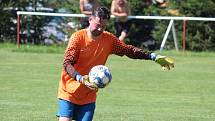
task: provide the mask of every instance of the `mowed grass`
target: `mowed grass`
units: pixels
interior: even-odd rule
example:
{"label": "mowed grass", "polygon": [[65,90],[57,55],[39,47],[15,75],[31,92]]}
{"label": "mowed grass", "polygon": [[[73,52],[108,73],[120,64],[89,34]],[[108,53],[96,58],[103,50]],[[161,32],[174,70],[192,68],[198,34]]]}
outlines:
{"label": "mowed grass", "polygon": [[[162,53],[171,56],[175,58],[175,68],[170,71],[163,71],[159,65],[151,61],[133,60],[126,57],[110,56],[107,65],[111,70],[113,77],[112,83],[102,90],[98,91],[97,106],[94,117],[94,121],[215,121],[215,53],[196,53],[188,52],[186,53],[170,51]],[[17,51],[19,49],[10,49],[0,48],[0,121],[53,121],[57,120],[55,115],[57,111],[57,99],[56,99],[58,84],[60,77],[61,67],[63,59],[63,51],[58,53],[48,53],[44,52],[40,53],[31,52]]]}

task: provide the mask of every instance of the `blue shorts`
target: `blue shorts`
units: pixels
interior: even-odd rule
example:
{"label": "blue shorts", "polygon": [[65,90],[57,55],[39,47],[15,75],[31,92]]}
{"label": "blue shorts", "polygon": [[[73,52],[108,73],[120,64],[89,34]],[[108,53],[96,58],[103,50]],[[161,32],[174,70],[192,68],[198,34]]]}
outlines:
{"label": "blue shorts", "polygon": [[61,99],[58,100],[59,109],[57,115],[59,117],[63,117],[72,118],[73,120],[80,121],[92,121],[94,113],[95,107],[95,103],[91,103],[83,105],[77,105],[65,100]]}

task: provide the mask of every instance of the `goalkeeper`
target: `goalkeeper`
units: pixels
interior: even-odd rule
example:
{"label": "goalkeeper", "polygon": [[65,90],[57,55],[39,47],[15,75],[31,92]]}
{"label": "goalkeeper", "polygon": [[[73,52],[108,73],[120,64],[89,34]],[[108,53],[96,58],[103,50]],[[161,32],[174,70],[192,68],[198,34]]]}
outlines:
{"label": "goalkeeper", "polygon": [[112,34],[106,31],[105,31],[107,23],[110,18],[110,11],[105,7],[98,7],[92,14],[89,18],[89,27],[85,29],[80,30],[72,34],[65,52],[62,72],[61,75],[61,79],[59,83],[58,96],[58,101],[59,107],[57,116],[59,117],[59,121],[69,121],[73,120],[82,121],[92,121],[94,113],[95,107],[97,87],[93,84],[88,81],[88,77],[86,76],[92,67],[98,65],[105,65],[109,55],[114,54],[120,56],[126,56],[133,59],[138,59],[151,60],[156,62],[166,69],[170,69],[174,64],[172,59],[168,57],[164,56],[157,55],[156,53],[148,52],[130,45],[125,44]]}

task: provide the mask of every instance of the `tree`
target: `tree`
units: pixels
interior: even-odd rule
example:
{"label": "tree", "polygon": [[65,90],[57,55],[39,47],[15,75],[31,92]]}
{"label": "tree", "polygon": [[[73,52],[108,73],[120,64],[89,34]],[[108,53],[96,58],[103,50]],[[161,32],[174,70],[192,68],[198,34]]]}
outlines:
{"label": "tree", "polygon": [[[146,15],[173,16],[178,16],[201,17],[215,17],[215,1],[213,0],[201,1],[203,0],[168,0],[168,7],[159,7],[153,3],[145,2],[150,0],[139,1],[141,0],[130,0],[131,10],[132,15]],[[16,23],[13,22],[16,17],[16,10],[26,10],[25,7],[29,5],[29,2],[33,2],[37,1],[42,2],[43,6],[54,8],[55,11],[60,8],[64,8],[70,11],[70,13],[80,13],[78,0],[1,0],[0,9],[0,15],[1,13],[0,22],[1,27],[0,30],[1,42],[4,40],[10,40],[15,41],[16,35]],[[164,35],[169,22],[165,20],[133,20],[133,24],[128,38],[125,41],[136,46],[142,47],[146,45],[149,40],[155,43],[154,44],[153,47],[148,47],[148,49],[158,49],[158,44],[159,46]],[[188,50],[201,51],[211,50],[215,50],[215,22],[191,21],[187,21],[187,32],[186,45]],[[35,21],[31,23],[37,28],[39,33],[40,28],[49,21],[41,17],[31,18]],[[175,21],[175,27],[177,32],[182,34],[182,21]],[[111,4],[111,0],[101,0],[101,5],[106,6],[110,8]],[[113,25],[113,21],[110,21],[110,26],[107,27],[108,31],[114,32],[115,30]],[[10,7],[18,8],[13,12],[5,12],[3,8],[8,8]],[[166,47],[172,49],[173,45],[173,41],[166,41],[168,42]],[[182,40],[181,34],[177,34],[180,44]],[[78,21],[75,19],[67,18],[68,21]],[[173,40],[172,35],[167,39]],[[173,14],[172,12],[176,12],[178,14]],[[11,28],[15,29],[15,30],[11,31]],[[171,10],[175,10],[171,12]]]}
{"label": "tree", "polygon": [[[213,22],[194,21],[190,22],[188,20],[187,25],[187,33],[188,35],[186,39],[187,39],[187,49],[196,51],[200,51],[215,50],[215,35],[214,37],[215,29],[215,23]],[[181,1],[181,6],[180,10],[184,13],[185,16],[202,17],[215,17],[215,1],[213,0],[209,0],[202,2],[204,1],[198,0],[188,0],[190,1],[182,2]]]}

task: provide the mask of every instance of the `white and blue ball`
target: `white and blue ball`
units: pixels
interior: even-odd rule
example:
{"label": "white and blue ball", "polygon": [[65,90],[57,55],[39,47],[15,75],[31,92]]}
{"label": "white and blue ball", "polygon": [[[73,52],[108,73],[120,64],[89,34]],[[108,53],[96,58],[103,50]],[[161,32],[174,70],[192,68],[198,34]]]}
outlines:
{"label": "white and blue ball", "polygon": [[107,67],[103,65],[96,65],[98,66],[94,66],[90,71],[89,74],[89,78],[90,82],[92,82],[99,88],[103,88],[107,86],[111,81],[112,79],[112,75],[108,67]]}

